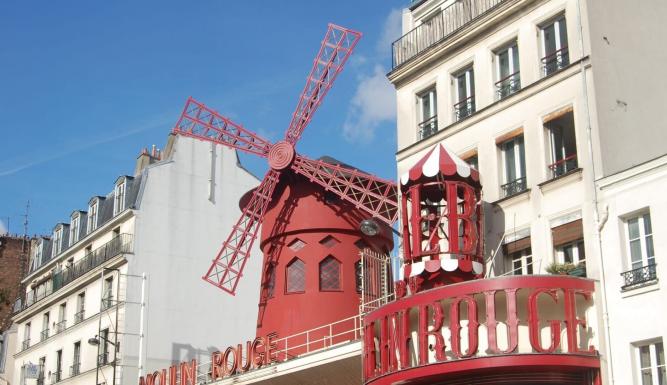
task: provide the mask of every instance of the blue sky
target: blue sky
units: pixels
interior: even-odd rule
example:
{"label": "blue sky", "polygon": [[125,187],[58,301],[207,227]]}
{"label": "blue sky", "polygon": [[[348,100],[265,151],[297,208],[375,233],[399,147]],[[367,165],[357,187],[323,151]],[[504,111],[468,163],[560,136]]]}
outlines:
{"label": "blue sky", "polygon": [[[73,209],[85,209],[90,196],[109,193],[117,176],[132,173],[137,155],[143,147],[163,146],[189,95],[193,97],[273,141],[282,138],[329,21],[363,32],[364,37],[297,146],[297,151],[313,158],[326,154],[386,178],[395,179],[395,97],[385,75],[390,68],[389,43],[400,35],[400,10],[408,0],[320,1],[241,1],[203,0],[191,2],[159,1],[24,1],[6,0],[0,3],[0,224],[0,234],[8,223],[11,233],[22,233],[22,217],[26,201],[30,200],[30,234],[49,234],[56,222],[67,221]],[[266,162],[251,156],[242,156],[242,163],[258,176],[266,170]]]}

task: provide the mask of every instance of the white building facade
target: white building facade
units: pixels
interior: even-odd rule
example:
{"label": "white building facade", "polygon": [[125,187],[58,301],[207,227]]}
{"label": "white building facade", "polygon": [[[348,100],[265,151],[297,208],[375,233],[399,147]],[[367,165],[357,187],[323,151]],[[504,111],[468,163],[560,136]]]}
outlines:
{"label": "white building facade", "polygon": [[662,341],[666,331],[657,321],[655,305],[666,301],[658,283],[660,272],[660,214],[664,208],[658,197],[665,180],[661,173],[666,135],[659,105],[667,99],[665,79],[657,75],[659,59],[666,54],[649,43],[656,36],[666,35],[659,19],[667,15],[667,7],[658,1],[640,6],[619,1],[601,2],[581,0],[415,0],[403,13],[403,36],[393,44],[393,67],[388,77],[397,90],[398,176],[403,174],[438,142],[480,170],[485,213],[487,276],[568,272],[597,280],[598,340],[604,384],[662,384],[666,381]]}
{"label": "white building facade", "polygon": [[68,223],[56,224],[51,238],[43,238],[34,249],[29,275],[24,279],[26,293],[15,305],[14,321],[17,328],[18,341],[14,356],[14,384],[137,384],[139,376],[145,372],[195,358],[208,357],[210,353],[236,341],[238,334],[249,335],[255,332],[256,312],[260,283],[260,258],[249,261],[239,296],[234,298],[224,295],[201,279],[229,229],[239,216],[238,199],[247,191],[257,185],[257,179],[240,166],[235,150],[171,134],[164,153],[140,154],[135,175],[118,177],[110,194],[91,198],[86,210],[73,212]]}

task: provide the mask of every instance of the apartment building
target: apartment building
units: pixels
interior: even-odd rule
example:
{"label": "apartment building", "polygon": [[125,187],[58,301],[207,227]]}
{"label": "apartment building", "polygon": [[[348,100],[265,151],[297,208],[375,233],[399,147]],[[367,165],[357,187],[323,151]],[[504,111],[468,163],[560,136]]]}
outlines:
{"label": "apartment building", "polygon": [[239,216],[238,201],[242,194],[257,185],[258,181],[240,165],[235,150],[171,134],[164,151],[145,151],[138,157],[134,174],[118,176],[106,195],[93,196],[86,205],[71,212],[65,221],[54,226],[52,236],[38,239],[33,250],[28,274],[23,281],[26,291],[16,302],[13,316],[19,339],[14,355],[15,369],[12,384],[136,384],[146,368],[166,367],[177,362],[209,356],[210,352],[235,342],[237,335],[254,333],[259,289],[261,258],[250,261],[240,294],[235,298],[224,296],[201,279],[228,230]]}
{"label": "apartment building", "polygon": [[555,0],[416,0],[403,13],[403,36],[393,43],[393,67],[388,77],[397,90],[398,172],[400,176],[438,142],[480,171],[485,213],[487,276],[557,273],[561,272],[596,279],[598,288],[595,300],[600,321],[600,350],[604,383],[658,384],[666,382],[663,342],[666,329],[658,323],[665,297],[658,284],[661,271],[659,257],[665,228],[660,218],[664,208],[658,193],[664,185],[664,163],[666,131],[660,111],[667,97],[667,81],[657,73],[667,53],[650,42],[666,34],[660,21],[667,15],[667,5],[657,1],[639,4],[619,1]]}

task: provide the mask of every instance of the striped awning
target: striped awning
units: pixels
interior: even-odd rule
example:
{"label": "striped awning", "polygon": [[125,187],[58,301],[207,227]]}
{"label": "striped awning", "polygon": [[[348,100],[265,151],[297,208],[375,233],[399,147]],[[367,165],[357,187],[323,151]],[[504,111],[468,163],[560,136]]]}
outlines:
{"label": "striped awning", "polygon": [[425,271],[429,273],[433,273],[442,270],[448,272],[452,272],[458,270],[469,273],[471,272],[476,275],[482,274],[484,270],[483,264],[479,262],[456,258],[445,258],[441,259],[422,261],[404,265],[404,277],[412,277],[420,275]]}
{"label": "striped awning", "polygon": [[479,185],[479,172],[473,168],[467,163],[451,152],[446,149],[443,144],[437,144],[420,160],[407,172],[402,175],[400,179],[401,186],[406,186],[421,181],[431,180],[439,174],[443,176],[457,179],[461,179],[473,185]]}

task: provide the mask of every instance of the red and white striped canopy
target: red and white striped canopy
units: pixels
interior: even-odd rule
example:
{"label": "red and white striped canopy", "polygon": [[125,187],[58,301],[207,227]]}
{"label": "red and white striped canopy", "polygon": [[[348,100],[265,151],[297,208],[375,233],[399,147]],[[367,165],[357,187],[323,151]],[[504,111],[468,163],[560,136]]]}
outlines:
{"label": "red and white striped canopy", "polygon": [[479,172],[470,166],[470,165],[448,150],[440,143],[435,146],[420,160],[408,171],[401,176],[400,180],[401,186],[406,186],[421,180],[429,180],[440,174],[446,177],[454,177],[454,179],[462,179],[474,185],[479,185]]}

